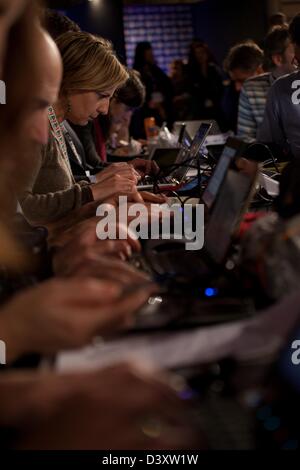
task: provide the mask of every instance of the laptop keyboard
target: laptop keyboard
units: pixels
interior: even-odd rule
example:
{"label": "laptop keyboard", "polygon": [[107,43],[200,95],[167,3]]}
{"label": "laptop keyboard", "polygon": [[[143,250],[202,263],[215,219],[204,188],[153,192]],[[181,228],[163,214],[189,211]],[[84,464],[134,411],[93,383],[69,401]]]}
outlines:
{"label": "laptop keyboard", "polygon": [[150,185],[154,186],[158,184],[163,184],[167,183],[174,184],[175,182],[174,178],[173,178],[170,176],[161,177],[157,179],[150,176],[146,176],[138,183],[137,187],[141,186]]}

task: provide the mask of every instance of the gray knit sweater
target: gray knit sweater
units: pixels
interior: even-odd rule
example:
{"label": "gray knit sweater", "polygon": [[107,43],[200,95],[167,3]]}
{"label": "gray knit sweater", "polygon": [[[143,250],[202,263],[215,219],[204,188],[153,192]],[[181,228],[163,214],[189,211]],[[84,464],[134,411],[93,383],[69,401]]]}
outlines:
{"label": "gray knit sweater", "polygon": [[29,177],[26,185],[21,192],[18,192],[18,199],[23,211],[25,218],[33,225],[40,225],[54,222],[69,214],[72,210],[80,208],[84,204],[93,200],[92,193],[89,187],[89,183],[85,181],[75,182],[69,164],[65,159],[54,137],[50,133],[50,138],[48,143],[34,160]]}

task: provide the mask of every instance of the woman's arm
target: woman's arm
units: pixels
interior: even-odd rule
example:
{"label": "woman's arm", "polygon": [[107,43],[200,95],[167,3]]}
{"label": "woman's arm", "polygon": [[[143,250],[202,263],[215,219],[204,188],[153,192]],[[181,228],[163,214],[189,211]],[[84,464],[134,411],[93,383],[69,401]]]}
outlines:
{"label": "woman's arm", "polygon": [[18,192],[18,198],[23,211],[24,215],[29,222],[34,225],[51,223],[56,221],[67,215],[71,211],[79,208],[86,203],[93,200],[93,196],[88,184],[84,182],[75,183],[73,176],[67,162],[64,161],[55,142],[50,138],[49,144],[42,151],[36,159],[32,168],[31,173],[23,190]]}

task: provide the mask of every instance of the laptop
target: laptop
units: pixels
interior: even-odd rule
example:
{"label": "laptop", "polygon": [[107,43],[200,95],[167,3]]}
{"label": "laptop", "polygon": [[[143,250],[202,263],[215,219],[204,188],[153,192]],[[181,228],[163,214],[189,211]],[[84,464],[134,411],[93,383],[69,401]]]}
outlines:
{"label": "laptop", "polygon": [[205,275],[218,267],[222,266],[226,260],[232,239],[236,232],[242,217],[250,204],[255,188],[258,171],[258,165],[254,162],[249,162],[249,168],[244,172],[239,172],[233,169],[229,169],[220,188],[209,218],[205,226],[205,241],[203,249],[199,252],[195,251],[191,252],[185,250],[185,245],[184,241],[163,240],[146,240],[144,253],[148,264],[152,269],[154,273],[161,275],[167,274],[171,275],[175,273],[182,277],[186,276],[190,278]]}
{"label": "laptop", "polygon": [[208,181],[208,183],[202,195],[201,200],[205,207],[205,216],[208,216],[211,210],[216,199],[217,195],[227,173],[227,172],[234,162],[237,159],[242,156],[247,147],[246,143],[236,138],[230,137],[226,140],[226,144],[220,157]]}
{"label": "laptop", "polygon": [[215,120],[192,120],[190,121],[177,121],[175,122],[173,127],[173,131],[175,135],[179,135],[183,124],[185,125],[185,129],[189,136],[193,139],[196,134],[199,127],[203,124],[210,124],[211,126],[211,135],[216,135],[221,134],[221,131],[218,124]]}
{"label": "laptop", "polygon": [[149,156],[149,160],[154,160],[161,169],[166,172],[170,168],[175,164],[178,156],[182,148],[188,150],[191,146],[193,139],[189,135],[184,128],[181,134],[180,139],[177,147],[162,147],[154,146]]}
{"label": "laptop", "polygon": [[[151,159],[158,163],[162,171],[163,175],[156,181],[144,184],[140,184],[136,187],[141,191],[157,189],[161,191],[166,190],[175,190],[181,187],[184,183],[187,174],[190,168],[196,164],[201,148],[204,143],[206,138],[210,131],[211,127],[211,123],[202,123],[189,147],[184,141],[180,149],[155,149]],[[172,157],[175,158],[171,164]],[[161,161],[157,161],[159,157]]]}
{"label": "laptop", "polygon": [[229,169],[222,185],[206,226],[205,235],[205,249],[214,264],[220,265],[225,262],[232,239],[236,232],[243,216],[250,204],[255,190],[255,186],[258,174],[258,165],[253,162],[249,162],[249,169],[244,172],[239,172]]}
{"label": "laptop", "polygon": [[[166,293],[154,298],[137,316],[133,331],[148,330],[156,330],[162,328],[174,328],[191,327],[201,324],[210,324],[222,321],[231,321],[245,315],[251,315],[254,311],[252,302],[244,298],[240,298],[234,285],[234,293],[229,297],[202,300],[201,291],[205,291],[224,270],[233,238],[242,218],[250,203],[254,192],[258,173],[258,164],[250,161],[243,173],[229,169],[221,186],[208,222],[205,228],[205,242],[204,247],[200,252],[186,251],[183,243],[176,240],[147,240],[144,250],[144,256],[140,258],[140,265],[159,282],[163,280],[178,282],[182,285],[180,289]],[[196,285],[198,293],[195,297],[194,289]],[[191,295],[191,286],[194,290]]]}
{"label": "laptop", "polygon": [[244,151],[247,146],[244,142],[240,140],[235,138],[229,137],[226,142],[225,146],[221,155],[215,167],[212,175],[210,178],[205,190],[204,191],[201,199],[204,204],[207,211],[211,210],[221,186],[229,168],[234,160],[242,156]]}

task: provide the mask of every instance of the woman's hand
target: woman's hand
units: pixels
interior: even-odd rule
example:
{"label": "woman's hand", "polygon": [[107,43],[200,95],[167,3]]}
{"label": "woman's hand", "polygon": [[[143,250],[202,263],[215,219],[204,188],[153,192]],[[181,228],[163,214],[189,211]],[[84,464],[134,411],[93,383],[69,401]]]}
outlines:
{"label": "woman's hand", "polygon": [[133,160],[128,164],[130,165],[143,177],[146,175],[154,175],[158,174],[160,170],[158,165],[157,165],[155,161],[138,158],[137,158]]}
{"label": "woman's hand", "polygon": [[136,184],[125,176],[116,174],[100,183],[90,185],[94,200],[97,201],[102,202],[110,198],[115,198],[121,196],[127,196],[129,201],[142,202],[143,200],[139,194],[137,190]]}
{"label": "woman's hand", "polygon": [[96,177],[97,182],[103,182],[108,179],[115,175],[119,175],[131,181],[135,184],[137,184],[140,179],[140,175],[132,166],[127,163],[120,162],[122,163],[117,163],[111,164],[106,168],[95,175]]}

